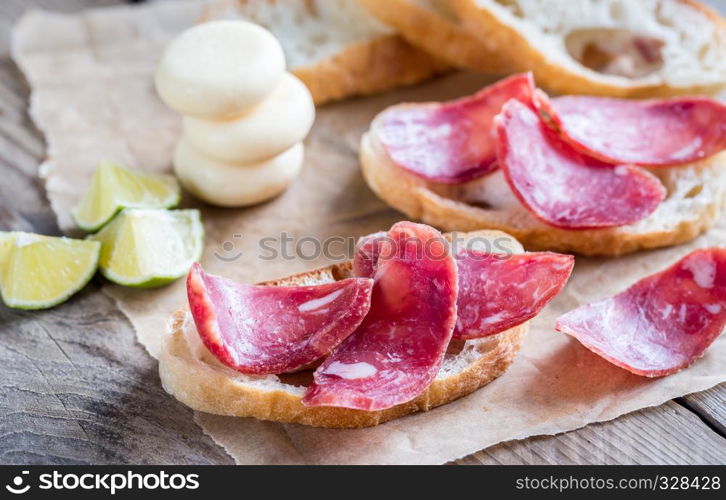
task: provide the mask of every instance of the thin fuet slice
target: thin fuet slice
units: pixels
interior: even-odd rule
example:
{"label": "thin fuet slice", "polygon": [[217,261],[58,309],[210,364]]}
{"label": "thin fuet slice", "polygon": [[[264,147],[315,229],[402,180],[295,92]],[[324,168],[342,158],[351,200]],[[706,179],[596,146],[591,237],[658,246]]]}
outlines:
{"label": "thin fuet slice", "polygon": [[126,209],[118,215],[99,232],[87,238],[103,243],[100,259],[100,271],[109,280],[122,285],[143,288],[162,286],[187,274],[192,264],[200,258],[202,253],[204,231],[198,210],[164,210]]}
{"label": "thin fuet slice", "polygon": [[79,240],[62,237],[53,237],[21,232],[0,233],[0,289],[3,301],[8,307],[24,309],[43,309],[55,306],[65,301],[87,284],[95,273],[98,266],[100,247],[98,242]]}
{"label": "thin fuet slice", "polygon": [[372,411],[385,409],[412,400],[430,384],[440,368],[455,325],[457,288],[455,261],[449,250],[449,245],[439,232],[427,226],[402,221],[393,227],[381,244],[372,295],[370,311],[357,330],[340,345],[314,373],[314,379],[302,402],[309,406],[333,406]]}
{"label": "thin fuet slice", "polygon": [[550,99],[538,92],[536,101],[539,107],[557,128],[561,137],[577,149],[588,155],[612,164],[633,164],[647,166],[667,166],[693,162],[715,154],[726,148],[726,105],[716,100],[703,97],[689,97],[670,99],[636,100],[583,96],[566,96]]}
{"label": "thin fuet slice", "polygon": [[316,361],[327,354],[356,329],[369,309],[373,280],[364,278],[352,278],[315,286],[259,286],[243,284],[205,273],[199,264],[194,264],[187,278],[187,292],[191,312],[203,344],[225,365],[246,374],[278,374],[297,370]]}
{"label": "thin fuet slice", "polygon": [[359,239],[357,243],[354,257],[352,263],[353,275],[361,277],[368,277],[373,278],[377,268],[380,246],[384,239],[388,237],[388,232],[382,231],[363,236]]}
{"label": "thin fuet slice", "polygon": [[547,252],[509,255],[488,253],[464,249],[457,254],[459,293],[457,304],[457,321],[453,337],[459,339],[473,339],[497,334],[519,325],[536,316],[564,287],[572,272],[575,262],[573,256]]}
{"label": "thin fuet slice", "polygon": [[653,377],[669,375],[686,367],[702,356],[707,348],[720,334],[726,324],[726,248],[712,248],[696,250],[665,270],[642,279],[626,290],[610,298],[580,307],[561,316],[556,323],[556,329],[574,337],[587,348],[614,364],[638,375]]}
{"label": "thin fuet slice", "polygon": [[406,170],[429,181],[451,184],[462,183],[486,175],[496,169],[496,145],[493,130],[493,119],[510,98],[531,102],[534,85],[531,74],[518,74],[491,85],[471,96],[443,103],[416,103],[394,106],[383,112],[374,122],[382,146],[393,163]]}
{"label": "thin fuet slice", "polygon": [[[548,252],[515,254],[492,253],[462,248],[456,255],[458,289],[456,326],[453,333],[453,339],[473,339],[497,334],[524,323],[538,314],[564,287],[572,272],[575,262],[572,256]],[[359,276],[374,276],[383,241],[387,236],[385,231],[365,236],[359,240],[353,264],[354,273]]]}
{"label": "thin fuet slice", "polygon": [[639,167],[621,165],[612,166],[581,154],[560,139],[539,118],[533,109],[515,100],[510,100],[497,118],[498,152],[499,162],[507,181],[514,193],[527,209],[544,222],[553,226],[568,229],[586,229],[624,226],[645,218],[655,210],[666,195],[666,189],[655,176]]}
{"label": "thin fuet slice", "polygon": [[179,185],[174,176],[151,173],[125,168],[110,162],[105,161],[100,163],[93,176],[89,187],[78,205],[72,210],[71,215],[78,226],[82,229],[89,232],[95,232],[103,226],[115,215],[124,208],[173,208],[179,203],[181,192]]}

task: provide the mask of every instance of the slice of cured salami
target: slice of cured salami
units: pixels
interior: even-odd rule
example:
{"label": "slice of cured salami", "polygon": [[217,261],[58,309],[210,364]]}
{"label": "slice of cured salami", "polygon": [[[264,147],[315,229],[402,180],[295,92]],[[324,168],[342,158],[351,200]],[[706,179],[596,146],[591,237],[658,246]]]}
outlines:
{"label": "slice of cured salami", "polygon": [[378,121],[378,137],[389,158],[398,166],[429,181],[452,184],[465,182],[486,175],[496,169],[496,148],[493,132],[493,120],[505,102],[513,98],[531,102],[534,85],[531,74],[518,74],[487,87],[472,96],[442,103],[405,104],[393,107],[382,113]]}
{"label": "slice of cured salami", "polygon": [[712,155],[726,148],[726,104],[708,98],[690,97],[672,99],[639,101],[622,99],[581,96],[567,96],[550,99],[538,92],[536,100],[541,110],[545,112],[558,128],[562,138],[584,153],[612,164],[634,164],[648,166],[665,166],[692,162]]}
{"label": "slice of cured salami", "polygon": [[373,411],[384,409],[409,401],[417,396],[432,382],[440,368],[454,328],[456,313],[457,283],[456,265],[448,244],[439,232],[427,226],[405,222],[393,226],[386,238],[381,239],[380,254],[376,268],[370,310],[360,327],[337,348],[314,373],[314,381],[307,391],[302,403],[312,406],[334,406]]}
{"label": "slice of cured salami", "polygon": [[[564,287],[574,267],[574,257],[550,252],[515,254],[497,254],[467,249],[462,249],[456,254],[458,289],[456,326],[452,337],[458,339],[473,339],[497,334],[521,324],[537,315]],[[353,263],[354,275],[364,277],[374,277],[381,243],[387,234],[380,232],[360,238]]]}
{"label": "slice of cured salami", "polygon": [[326,355],[357,328],[368,311],[373,281],[365,278],[355,278],[314,286],[257,286],[243,284],[205,273],[199,264],[195,264],[188,275],[187,288],[190,309],[202,342],[222,363],[245,374],[278,374],[296,370]]}
{"label": "slice of cured salami", "polygon": [[358,277],[372,278],[376,270],[380,251],[380,245],[389,233],[381,231],[381,232],[374,233],[361,237],[358,241],[352,265],[353,274]]}
{"label": "slice of cured salami", "polygon": [[546,252],[509,255],[485,253],[465,249],[458,253],[457,258],[459,293],[457,303],[457,321],[453,336],[459,339],[471,339],[497,334],[521,324],[537,315],[564,287],[573,269],[574,261],[573,256]]}
{"label": "slice of cured salami", "polygon": [[641,220],[653,212],[667,194],[664,187],[657,178],[642,168],[622,165],[614,167],[583,155],[561,140],[542,122],[531,108],[515,100],[510,100],[497,118],[498,150],[499,163],[509,184],[517,198],[536,216],[544,222],[553,226],[569,229],[584,229],[622,226]]}
{"label": "slice of cured salami", "polygon": [[573,336],[586,347],[616,365],[636,374],[652,377],[667,375],[678,371],[693,363],[720,334],[726,323],[726,248],[696,250],[668,269],[645,278],[614,297],[578,308],[560,317],[556,325],[557,330]]}

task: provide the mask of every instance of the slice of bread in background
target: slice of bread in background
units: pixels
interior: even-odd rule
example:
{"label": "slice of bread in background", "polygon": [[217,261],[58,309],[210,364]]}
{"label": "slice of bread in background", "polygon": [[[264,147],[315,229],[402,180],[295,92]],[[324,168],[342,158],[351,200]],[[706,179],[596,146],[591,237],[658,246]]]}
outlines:
{"label": "slice of bread in background", "polygon": [[[303,371],[292,374],[260,376],[248,376],[222,365],[202,344],[189,312],[186,308],[173,315],[169,334],[165,337],[159,360],[160,376],[164,389],[190,408],[208,413],[335,428],[349,428],[373,426],[415,412],[428,410],[467,395],[502,375],[514,359],[529,327],[526,323],[496,335],[480,339],[451,342],[442,366],[433,383],[420,395],[411,401],[385,410],[371,412],[344,408],[304,406],[301,401],[306,387],[312,381],[312,371]],[[347,278],[351,275],[351,263],[347,262],[265,283],[277,286],[310,285],[325,283]],[[495,231],[478,231],[461,236],[465,245],[467,239],[476,238],[476,242],[482,249],[507,248],[514,253],[521,253],[524,249],[511,236]]]}
{"label": "slice of bread in background", "polygon": [[547,225],[536,218],[516,198],[500,170],[490,175],[459,185],[447,185],[429,182],[396,166],[386,154],[376,135],[377,124],[374,120],[370,131],[362,137],[360,157],[363,176],[370,187],[384,201],[407,216],[447,231],[470,231],[487,228],[504,231],[514,236],[529,250],[547,250],[586,255],[615,256],[640,250],[673,245],[690,240],[712,227],[720,217],[726,200],[726,151],[705,159],[684,166],[648,169],[661,180],[667,190],[667,197],[650,216],[634,224],[614,228],[583,230],[566,230]]}
{"label": "slice of bread in background", "polygon": [[508,56],[498,52],[497,47],[485,40],[477,39],[461,26],[458,19],[452,9],[449,0],[357,0],[382,22],[392,27],[411,44],[420,48],[455,67],[483,72],[502,73],[515,70]]}
{"label": "slice of bread in background", "polygon": [[397,87],[416,83],[448,69],[447,65],[405,42],[394,30],[379,22],[354,0],[223,0],[212,5],[201,20],[206,21],[217,19],[245,19],[264,26],[276,36],[282,45],[287,59],[288,69],[307,85],[317,105],[351,96],[377,93]]}
{"label": "slice of bread in background", "polygon": [[533,71],[538,85],[561,94],[590,94],[629,97],[662,96],[695,93],[715,93],[726,86],[726,21],[715,12],[693,0],[449,0],[461,22],[470,33],[502,56],[510,58],[520,69]]}

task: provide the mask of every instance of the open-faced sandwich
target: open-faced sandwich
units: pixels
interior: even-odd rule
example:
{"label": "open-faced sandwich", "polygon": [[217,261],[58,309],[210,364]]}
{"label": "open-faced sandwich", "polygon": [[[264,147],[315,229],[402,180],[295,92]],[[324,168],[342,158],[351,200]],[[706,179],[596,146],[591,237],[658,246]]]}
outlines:
{"label": "open-faced sandwich", "polygon": [[205,273],[198,264],[190,272],[187,283],[189,309],[177,312],[160,357],[160,373],[164,388],[187,406],[204,412],[326,427],[369,427],[416,411],[425,411],[471,393],[501,375],[512,362],[527,331],[527,324],[565,285],[575,262],[571,256],[552,253],[524,253],[520,244],[505,233],[484,231],[444,236],[431,227],[402,221],[387,231],[361,238],[352,261],[257,285],[246,285]]}
{"label": "open-faced sandwich", "polygon": [[360,156],[364,177],[374,192],[390,205],[411,217],[450,231],[469,231],[486,228],[507,231],[529,248],[597,255],[613,255],[685,242],[711,227],[720,215],[726,192],[726,104],[702,96],[642,101],[580,96],[549,97],[535,86],[530,74],[517,74],[485,88],[471,96],[448,102],[401,104],[380,112],[362,139]]}

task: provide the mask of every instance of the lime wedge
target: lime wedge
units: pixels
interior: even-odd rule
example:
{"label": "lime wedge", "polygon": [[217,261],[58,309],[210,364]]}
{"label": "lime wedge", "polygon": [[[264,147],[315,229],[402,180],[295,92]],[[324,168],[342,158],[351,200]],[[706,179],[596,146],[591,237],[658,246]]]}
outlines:
{"label": "lime wedge", "polygon": [[3,265],[11,250],[14,244],[15,238],[18,233],[16,232],[0,232],[0,277]]}
{"label": "lime wedge", "polygon": [[201,257],[204,231],[198,210],[177,210],[125,209],[99,232],[87,238],[101,242],[100,271],[109,280],[122,285],[147,288],[164,285],[186,274],[193,263]]}
{"label": "lime wedge", "polygon": [[88,283],[97,269],[101,245],[97,242],[45,236],[29,233],[11,232],[0,234],[0,290],[3,300],[8,307],[24,309],[44,309],[62,303]]}
{"label": "lime wedge", "polygon": [[82,229],[89,232],[95,232],[106,224],[116,213],[125,208],[173,208],[179,203],[181,190],[174,176],[148,173],[130,169],[108,162],[101,162],[94,174],[90,186],[77,206],[72,210],[71,214],[77,225]]}

